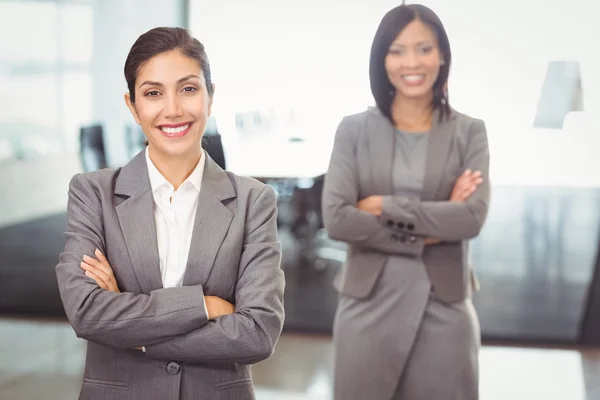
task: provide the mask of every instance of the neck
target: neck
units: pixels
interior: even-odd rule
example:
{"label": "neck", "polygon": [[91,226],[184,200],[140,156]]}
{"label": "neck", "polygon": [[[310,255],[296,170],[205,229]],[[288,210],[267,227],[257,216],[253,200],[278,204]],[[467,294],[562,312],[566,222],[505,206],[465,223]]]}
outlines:
{"label": "neck", "polygon": [[168,182],[172,184],[176,191],[186,179],[191,175],[201,158],[203,153],[200,146],[189,154],[178,156],[170,156],[162,154],[149,145],[149,157],[159,171],[165,178]]}
{"label": "neck", "polygon": [[433,111],[432,105],[432,95],[421,98],[407,98],[397,93],[392,103],[391,110],[392,118],[396,127],[409,130],[420,130],[429,129],[431,125],[431,119]]}

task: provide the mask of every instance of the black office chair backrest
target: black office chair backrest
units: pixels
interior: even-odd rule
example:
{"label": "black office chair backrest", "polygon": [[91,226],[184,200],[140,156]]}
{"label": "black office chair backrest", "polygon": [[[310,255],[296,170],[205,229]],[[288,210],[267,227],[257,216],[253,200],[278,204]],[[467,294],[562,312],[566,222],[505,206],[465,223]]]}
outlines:
{"label": "black office chair backrest", "polygon": [[125,135],[126,147],[129,159],[131,159],[146,147],[147,143],[147,139],[140,126],[136,124],[130,124],[125,127]]}
{"label": "black office chair backrest", "polygon": [[99,124],[92,125],[86,126],[80,128],[80,156],[83,168],[85,172],[102,169],[107,167],[107,161],[103,137],[103,127]]}
{"label": "black office chair backrest", "polygon": [[208,120],[207,125],[202,141],[202,146],[208,154],[222,169],[226,170],[226,165],[221,135],[219,134],[215,118],[211,116]]}

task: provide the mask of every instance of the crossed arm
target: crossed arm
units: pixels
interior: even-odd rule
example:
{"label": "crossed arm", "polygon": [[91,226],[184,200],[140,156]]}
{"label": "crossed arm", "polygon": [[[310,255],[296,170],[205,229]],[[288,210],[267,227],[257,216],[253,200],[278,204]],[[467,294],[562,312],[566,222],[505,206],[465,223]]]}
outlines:
{"label": "crossed arm", "polygon": [[[82,264],[85,255],[95,254],[99,263],[104,257],[94,250],[104,248],[104,235],[99,200],[84,176],[78,174],[70,183],[66,245],[56,269],[59,287],[66,313],[77,335],[93,342],[114,347],[128,349],[145,346],[149,357],[208,363],[254,363],[270,356],[281,332],[284,317],[283,304],[284,277],[280,267],[281,248],[277,240],[275,195],[271,187],[265,187],[255,200],[249,212],[235,295],[235,312],[224,300],[204,295],[202,285],[160,289],[147,294],[120,293],[116,281],[104,280],[113,274],[103,276],[96,263],[90,257]],[[83,264],[94,267],[85,269],[92,274],[84,274]],[[105,287],[101,287],[96,279],[102,281]],[[205,299],[208,312],[207,316],[204,306]]]}
{"label": "crossed arm", "polygon": [[[446,201],[421,201],[393,195],[376,195],[361,199],[358,194],[358,177],[359,167],[356,162],[357,131],[345,118],[338,128],[328,172],[326,176],[323,194],[323,213],[325,225],[330,236],[334,239],[388,253],[417,256],[421,254],[425,245],[437,243],[441,240],[462,240],[476,236],[480,229],[486,216],[490,191],[488,178],[489,156],[486,131],[482,121],[475,121],[471,126],[468,145],[464,161],[465,171],[456,181],[450,198]],[[411,241],[398,242],[398,233],[410,237]]]}

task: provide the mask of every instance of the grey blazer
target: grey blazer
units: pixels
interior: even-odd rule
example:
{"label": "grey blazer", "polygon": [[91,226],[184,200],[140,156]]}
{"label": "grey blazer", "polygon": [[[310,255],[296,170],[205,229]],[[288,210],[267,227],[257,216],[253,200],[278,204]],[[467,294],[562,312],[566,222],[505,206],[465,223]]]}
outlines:
{"label": "grey blazer", "polygon": [[[459,302],[470,296],[473,290],[478,290],[478,281],[468,261],[468,240],[478,235],[487,215],[490,194],[488,141],[484,122],[453,111],[449,117],[439,122],[435,112],[429,140],[423,191],[420,200],[413,200],[393,194],[392,170],[395,145],[395,127],[378,109],[373,107],[362,113],[345,117],[338,126],[329,168],[324,182],[323,199],[323,213],[324,223],[330,237],[349,244],[347,259],[344,267],[335,279],[335,286],[340,293],[357,298],[365,298],[369,296],[389,253],[423,258],[434,292],[445,302]],[[483,182],[465,203],[448,202],[450,194],[457,178],[467,168],[482,171]],[[384,195],[382,217],[376,217],[356,208],[358,201],[371,195]],[[424,246],[426,236],[441,239],[442,243]]]}
{"label": "grey blazer", "polygon": [[[249,365],[270,357],[281,332],[284,318],[283,300],[284,276],[280,268],[281,250],[276,228],[276,198],[272,188],[249,178],[242,178],[223,170],[207,156],[187,266],[182,287],[162,289],[154,214],[154,203],[143,150],[122,169],[99,171],[76,175],[70,183],[65,251],[61,255],[56,271],[61,296],[67,316],[78,337],[88,340],[86,364],[80,399],[254,399],[254,394]],[[93,280],[85,276],[79,266],[84,254],[92,256],[96,247],[105,253],[113,268],[121,293],[109,292],[98,287]],[[216,295],[235,304],[236,313],[208,321],[204,306],[203,295]],[[145,345],[146,353],[132,348]]]}

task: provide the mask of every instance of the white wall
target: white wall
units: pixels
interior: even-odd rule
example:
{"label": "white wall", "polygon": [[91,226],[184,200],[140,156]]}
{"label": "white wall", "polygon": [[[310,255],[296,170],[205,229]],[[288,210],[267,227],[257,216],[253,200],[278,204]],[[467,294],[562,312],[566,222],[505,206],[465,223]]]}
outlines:
{"label": "white wall", "polygon": [[[307,0],[297,3],[274,0],[236,0],[207,2],[191,0],[190,29],[206,44],[217,86],[214,109],[224,111],[264,108],[290,107],[310,111],[316,123],[338,121],[345,114],[363,110],[373,102],[369,91],[368,66],[369,50],[374,33],[385,12],[399,4],[398,0],[376,0],[369,2],[351,2],[339,0]],[[548,62],[555,60],[576,60],[580,62],[587,122],[581,125],[591,135],[600,135],[593,116],[600,114],[600,60],[597,43],[600,32],[595,3],[588,0],[574,0],[568,3],[557,0],[507,0],[500,2],[488,0],[423,0],[422,3],[430,7],[440,16],[448,32],[453,52],[453,64],[449,83],[451,103],[458,110],[486,120],[492,155],[492,168],[501,183],[514,182],[521,166],[514,161],[527,162],[526,154],[535,151],[536,141],[522,141],[533,129],[533,123]],[[580,154],[563,154],[559,157],[566,166]],[[327,131],[319,134],[333,135],[335,131],[328,126]],[[523,151],[523,158],[515,157],[515,151]],[[526,143],[534,148],[522,148]]]}
{"label": "white wall", "polygon": [[[287,102],[297,105],[322,105],[334,100],[348,110],[371,103],[368,81],[368,64],[369,50],[376,27],[386,11],[399,4],[396,0],[377,0],[370,2],[349,2],[338,0],[307,0],[296,4],[274,0],[204,2],[191,0],[190,27],[199,39],[206,44],[213,67],[215,79],[226,102],[242,109],[251,105]],[[523,123],[532,121],[547,62],[556,59],[574,59],[582,62],[586,91],[586,102],[592,108],[600,108],[600,82],[593,72],[600,65],[595,42],[600,33],[594,12],[597,6],[586,0],[573,0],[567,8],[563,0],[506,0],[502,2],[475,0],[424,0],[424,4],[432,8],[441,17],[449,34],[454,55],[454,61],[451,77],[451,95],[457,108],[493,119],[506,112]]]}
{"label": "white wall", "polygon": [[125,104],[123,96],[127,89],[123,71],[124,64],[128,53],[135,40],[143,33],[152,28],[159,26],[184,26],[183,15],[184,0],[95,0],[94,5],[94,21],[93,72],[94,81],[93,86],[94,101],[93,110],[94,119],[104,124],[105,130],[105,137],[110,166],[120,166],[128,161],[125,144],[124,133],[126,124],[135,123]]}
{"label": "white wall", "polygon": [[89,3],[66,1],[25,2],[13,0],[0,2],[0,189],[0,227],[61,211],[66,207],[68,183],[72,176],[81,170],[77,155],[79,126],[91,118],[91,76],[89,70],[91,59],[92,12]]}
{"label": "white wall", "polygon": [[[9,159],[0,161],[0,187],[7,188],[0,197],[0,227],[62,211],[66,208],[68,183],[72,176],[81,170],[78,154],[80,125],[96,120],[105,124],[107,150],[110,164],[115,167],[124,164],[127,160],[124,136],[125,123],[134,123],[124,103],[123,95],[127,89],[122,67],[130,47],[139,35],[151,28],[160,25],[183,26],[184,0],[91,0],[87,2],[57,1],[46,2],[26,2],[12,1],[0,3],[0,84],[0,156]],[[30,156],[25,160],[10,159],[13,152],[10,143],[21,140]]]}

